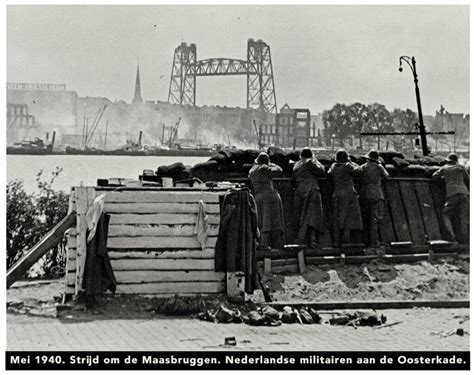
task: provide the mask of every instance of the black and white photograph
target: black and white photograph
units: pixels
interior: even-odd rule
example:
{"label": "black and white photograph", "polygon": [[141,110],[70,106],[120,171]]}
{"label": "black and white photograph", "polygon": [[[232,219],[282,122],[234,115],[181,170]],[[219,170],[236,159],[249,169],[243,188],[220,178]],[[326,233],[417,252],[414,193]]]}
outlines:
{"label": "black and white photograph", "polygon": [[5,369],[19,370],[470,370],[470,177],[470,7],[468,3],[351,4],[168,4],[84,3],[28,4],[11,2],[2,7],[5,15],[5,82],[6,255]]}

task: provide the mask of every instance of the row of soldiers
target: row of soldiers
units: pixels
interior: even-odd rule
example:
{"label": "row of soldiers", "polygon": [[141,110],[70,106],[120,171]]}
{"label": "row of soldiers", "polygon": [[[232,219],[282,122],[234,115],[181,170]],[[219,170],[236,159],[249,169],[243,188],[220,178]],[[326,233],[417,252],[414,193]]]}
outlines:
{"label": "row of soldiers", "polygon": [[[381,181],[390,176],[379,160],[379,151],[371,150],[366,156],[368,161],[360,167],[351,161],[346,150],[341,149],[336,152],[335,161],[327,172],[334,180],[333,203],[333,210],[335,234],[334,246],[338,247],[351,242],[351,231],[364,229],[363,222],[370,226],[366,229],[368,246],[379,246],[378,239],[379,225],[383,218],[385,207],[385,201]],[[326,226],[326,221],[322,205],[318,179],[326,174],[325,168],[313,155],[311,149],[305,148],[301,151],[300,160],[293,166],[293,173],[296,184],[296,190],[294,196],[294,214],[299,217],[297,237],[299,244],[315,248],[320,242]],[[281,175],[283,169],[270,162],[268,154],[262,152],[257,156],[256,164],[248,173],[253,188],[257,209],[261,248],[282,248],[285,242],[283,208],[280,196],[274,187],[272,179]],[[469,216],[469,176],[465,168],[458,164],[458,157],[455,153],[448,155],[447,164],[433,174],[433,178],[445,180],[446,186],[446,202],[442,212],[442,221],[450,241],[456,241],[452,223],[452,216],[459,215],[462,221]],[[353,183],[356,176],[360,177],[361,185],[358,193]]]}

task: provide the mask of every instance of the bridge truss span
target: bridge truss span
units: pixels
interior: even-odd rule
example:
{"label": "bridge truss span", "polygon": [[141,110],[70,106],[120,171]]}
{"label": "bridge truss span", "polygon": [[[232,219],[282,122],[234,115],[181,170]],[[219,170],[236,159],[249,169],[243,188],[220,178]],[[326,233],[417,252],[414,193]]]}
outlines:
{"label": "bridge truss span", "polygon": [[247,79],[247,108],[259,110],[268,113],[277,113],[277,107],[273,71],[270,48],[267,44],[260,40],[256,41],[249,39],[247,45],[247,60],[228,58],[210,58],[202,60],[197,60],[197,49],[195,44],[181,43],[175,50],[169,90],[168,101],[173,104],[196,105],[196,76],[208,76],[245,75]]}

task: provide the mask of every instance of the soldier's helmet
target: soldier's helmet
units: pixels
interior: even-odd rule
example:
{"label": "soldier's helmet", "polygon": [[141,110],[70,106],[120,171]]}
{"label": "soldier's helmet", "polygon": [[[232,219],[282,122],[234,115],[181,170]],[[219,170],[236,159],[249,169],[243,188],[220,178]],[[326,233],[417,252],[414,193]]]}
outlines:
{"label": "soldier's helmet", "polygon": [[458,155],[455,153],[451,153],[447,155],[446,161],[456,163],[458,162]]}
{"label": "soldier's helmet", "polygon": [[365,156],[369,159],[373,161],[379,162],[379,155],[378,151],[374,150],[370,150]]}
{"label": "soldier's helmet", "polygon": [[349,161],[349,156],[346,150],[342,149],[341,149],[336,152],[336,161],[339,162],[345,162]]}
{"label": "soldier's helmet", "polygon": [[270,159],[269,158],[268,154],[265,152],[261,152],[255,160],[256,163],[259,164],[269,164]]}
{"label": "soldier's helmet", "polygon": [[308,147],[306,147],[302,149],[301,153],[301,157],[302,159],[305,158],[312,158],[313,156],[313,154],[310,148]]}

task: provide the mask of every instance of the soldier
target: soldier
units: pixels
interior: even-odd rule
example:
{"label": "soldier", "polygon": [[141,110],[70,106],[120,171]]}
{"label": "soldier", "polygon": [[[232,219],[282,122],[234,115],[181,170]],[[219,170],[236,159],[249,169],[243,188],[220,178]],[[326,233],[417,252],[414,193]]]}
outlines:
{"label": "soldier", "polygon": [[442,210],[442,222],[447,232],[449,241],[455,241],[456,237],[453,229],[452,220],[456,215],[460,219],[461,229],[461,234],[464,240],[468,238],[469,224],[469,175],[465,168],[458,164],[458,155],[454,153],[450,153],[447,158],[447,164],[443,166],[432,175],[433,179],[441,179],[445,181],[446,197],[446,201]]}
{"label": "soldier", "polygon": [[317,177],[324,176],[325,172],[324,166],[313,156],[311,149],[306,147],[301,152],[301,160],[296,163],[293,169],[293,174],[296,181],[296,189],[294,197],[294,213],[299,216],[298,243],[307,245],[314,248],[318,242],[318,237],[324,233],[324,222],[321,198]]}
{"label": "soldier", "polygon": [[372,246],[376,246],[378,243],[378,226],[383,218],[384,210],[384,196],[381,184],[381,180],[390,177],[388,173],[379,161],[379,153],[375,150],[371,150],[366,156],[368,159],[367,163],[361,166],[361,173],[362,181],[360,195],[360,200],[363,222],[369,225],[369,237],[367,242]]}
{"label": "soldier", "polygon": [[282,202],[280,196],[273,186],[272,178],[281,175],[282,169],[277,165],[270,163],[269,157],[267,153],[261,152],[255,161],[257,165],[253,166],[248,174],[252,185],[257,207],[258,221],[258,225],[260,233],[260,248],[275,248],[279,249],[283,248],[285,243],[283,211]]}
{"label": "soldier", "polygon": [[362,221],[360,211],[358,195],[354,187],[353,176],[357,175],[360,171],[360,167],[350,161],[348,154],[343,148],[336,153],[336,161],[327,172],[333,176],[334,186],[333,198],[335,230],[335,246],[338,247],[341,245],[341,230],[342,232],[342,244],[350,244],[350,238],[351,230],[362,230]]}

